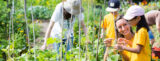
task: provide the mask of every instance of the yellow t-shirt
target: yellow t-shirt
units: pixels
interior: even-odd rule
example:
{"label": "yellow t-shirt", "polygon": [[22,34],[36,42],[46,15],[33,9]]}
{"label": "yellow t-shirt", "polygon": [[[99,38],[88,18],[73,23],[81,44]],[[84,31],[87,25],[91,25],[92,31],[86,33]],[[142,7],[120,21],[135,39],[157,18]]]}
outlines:
{"label": "yellow t-shirt", "polygon": [[[128,61],[130,61],[131,57],[131,52],[125,50],[123,51],[122,52],[122,56],[126,56],[125,57],[127,56],[128,57]],[[126,59],[122,57],[122,61],[125,61]]]}
{"label": "yellow t-shirt", "polygon": [[[111,13],[105,16],[103,21],[101,25],[102,28],[106,29],[105,34],[106,32],[106,38],[111,38],[115,39],[115,33],[114,20],[116,19],[117,15],[114,15]],[[112,40],[112,44],[113,46],[113,42]]]}
{"label": "yellow t-shirt", "polygon": [[[126,61],[130,61],[131,59],[131,52],[125,50],[121,52],[123,53],[120,55],[125,56],[129,57],[128,58],[128,60]],[[125,61],[126,59],[122,57],[122,61]],[[128,44],[127,47],[131,47],[133,46]],[[133,42],[133,39],[135,38],[133,38],[132,39],[128,41]]]}
{"label": "yellow t-shirt", "polygon": [[139,45],[142,45],[143,46],[139,54],[135,53],[130,53],[132,54],[131,59],[131,61],[151,61],[151,50],[149,40],[149,36],[146,28],[142,27],[142,28],[138,30],[135,34],[133,43],[132,48],[136,48],[138,44]]}

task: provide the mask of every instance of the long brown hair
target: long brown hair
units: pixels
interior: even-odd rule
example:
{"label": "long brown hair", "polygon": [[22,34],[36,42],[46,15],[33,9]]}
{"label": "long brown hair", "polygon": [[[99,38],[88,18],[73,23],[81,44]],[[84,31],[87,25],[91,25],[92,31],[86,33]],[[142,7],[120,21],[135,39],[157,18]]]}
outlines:
{"label": "long brown hair", "polygon": [[[119,37],[123,37],[124,39],[124,35],[118,32],[118,31],[116,23],[118,21],[121,19],[123,19],[127,22],[129,22],[122,17],[125,15],[121,15],[119,16],[118,16],[115,22],[117,35]],[[134,34],[133,29],[132,31],[132,27],[130,27],[130,32]]]}

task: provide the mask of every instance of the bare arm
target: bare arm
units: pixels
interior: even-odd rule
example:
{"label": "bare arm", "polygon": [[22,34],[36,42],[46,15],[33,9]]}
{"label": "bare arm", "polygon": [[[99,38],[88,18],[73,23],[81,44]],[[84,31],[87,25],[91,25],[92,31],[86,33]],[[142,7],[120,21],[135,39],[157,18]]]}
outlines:
{"label": "bare arm", "polygon": [[87,29],[83,20],[81,21],[81,25],[83,28],[85,35],[87,35]]}
{"label": "bare arm", "polygon": [[44,44],[46,44],[47,37],[48,39],[49,37],[54,24],[54,22],[50,21],[48,28],[46,34],[45,32]]}
{"label": "bare arm", "polygon": [[141,50],[143,46],[141,45],[137,45],[137,47],[135,48],[131,48],[124,46],[123,45],[123,49],[128,51],[136,53],[140,53]]}
{"label": "bare arm", "polygon": [[155,39],[151,39],[153,40],[150,40],[151,42],[152,47],[155,41]]}
{"label": "bare arm", "polygon": [[55,22],[51,21],[50,21],[47,31],[45,34],[44,41],[44,43],[40,49],[43,50],[45,49],[46,45],[47,39],[50,35],[50,34]]}
{"label": "bare arm", "polygon": [[101,31],[101,38],[105,38],[106,35],[104,34],[106,30],[107,29],[102,28]]}

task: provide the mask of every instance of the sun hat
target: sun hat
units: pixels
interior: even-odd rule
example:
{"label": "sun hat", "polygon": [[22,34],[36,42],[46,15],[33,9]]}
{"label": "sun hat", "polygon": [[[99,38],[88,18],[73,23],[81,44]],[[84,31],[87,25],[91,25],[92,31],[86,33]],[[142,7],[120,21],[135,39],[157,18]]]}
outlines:
{"label": "sun hat", "polygon": [[64,3],[64,9],[68,12],[73,15],[78,15],[80,12],[81,11],[82,13],[83,9],[81,5],[81,1],[79,0],[66,0]]}
{"label": "sun hat", "polygon": [[141,16],[145,14],[145,12],[143,8],[137,5],[133,5],[135,6],[131,6],[127,11],[124,17],[124,19],[129,20],[133,19],[135,16]]}
{"label": "sun hat", "polygon": [[106,11],[110,12],[114,12],[119,10],[120,6],[120,1],[118,0],[109,0],[108,4],[108,8],[107,6]]}

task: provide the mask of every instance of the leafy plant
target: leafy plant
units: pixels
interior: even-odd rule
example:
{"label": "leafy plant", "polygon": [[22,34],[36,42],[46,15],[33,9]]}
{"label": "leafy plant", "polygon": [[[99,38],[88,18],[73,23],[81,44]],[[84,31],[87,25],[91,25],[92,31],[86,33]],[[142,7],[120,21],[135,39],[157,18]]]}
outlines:
{"label": "leafy plant", "polygon": [[[34,19],[45,19],[43,20],[48,19],[50,19],[52,14],[50,14],[54,11],[48,9],[47,7],[43,6],[33,6],[33,11]],[[31,18],[31,6],[28,10],[28,17]]]}

